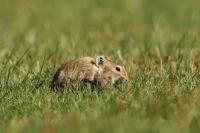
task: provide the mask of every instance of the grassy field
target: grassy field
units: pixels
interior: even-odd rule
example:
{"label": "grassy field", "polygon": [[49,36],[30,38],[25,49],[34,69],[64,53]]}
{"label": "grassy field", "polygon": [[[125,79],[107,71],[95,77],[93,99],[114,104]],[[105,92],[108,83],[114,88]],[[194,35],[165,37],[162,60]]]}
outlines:
{"label": "grassy field", "polygon": [[[200,0],[153,0],[83,0],[0,0],[0,132],[4,133],[52,133],[56,132],[107,133],[113,132],[118,133],[140,132],[155,133],[200,132],[200,72]],[[68,60],[84,56],[93,56],[103,54],[109,56],[121,64],[124,64],[129,74],[130,79],[129,83],[116,88],[109,88],[100,92],[92,91],[86,87],[84,91],[72,92],[66,89],[63,94],[59,93],[52,93],[49,88],[49,84],[56,70],[61,64]]]}

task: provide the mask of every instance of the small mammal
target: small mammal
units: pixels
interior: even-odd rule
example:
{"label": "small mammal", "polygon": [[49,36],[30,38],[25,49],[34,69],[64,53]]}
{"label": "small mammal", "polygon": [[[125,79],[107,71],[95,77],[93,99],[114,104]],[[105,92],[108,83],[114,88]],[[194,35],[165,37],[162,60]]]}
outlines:
{"label": "small mammal", "polygon": [[128,80],[128,76],[126,71],[124,67],[115,63],[111,59],[107,57],[102,55],[103,56],[89,57],[83,57],[78,59],[72,60],[66,63],[59,68],[55,74],[51,83],[51,87],[54,91],[55,88],[63,87],[68,84],[76,83],[77,81],[81,81],[82,83],[86,83],[91,85],[94,87],[98,85],[103,86],[110,86],[121,83]]}

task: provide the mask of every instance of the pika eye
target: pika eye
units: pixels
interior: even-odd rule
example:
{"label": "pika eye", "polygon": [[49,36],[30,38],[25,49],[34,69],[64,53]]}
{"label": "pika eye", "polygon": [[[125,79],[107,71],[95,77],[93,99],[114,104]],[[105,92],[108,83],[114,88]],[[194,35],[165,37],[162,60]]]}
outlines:
{"label": "pika eye", "polygon": [[116,71],[120,72],[122,70],[118,67],[114,68],[116,69]]}

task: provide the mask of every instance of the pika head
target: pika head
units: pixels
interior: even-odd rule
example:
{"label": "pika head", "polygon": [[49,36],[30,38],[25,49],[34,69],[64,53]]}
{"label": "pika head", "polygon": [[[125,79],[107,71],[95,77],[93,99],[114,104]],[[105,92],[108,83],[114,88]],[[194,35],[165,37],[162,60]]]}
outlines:
{"label": "pika head", "polygon": [[125,81],[128,81],[128,76],[126,71],[124,67],[124,66],[119,65],[111,60],[109,57],[103,56],[97,56],[96,59],[96,64],[98,68],[97,81],[99,81],[101,84],[106,85],[113,85],[121,83]]}

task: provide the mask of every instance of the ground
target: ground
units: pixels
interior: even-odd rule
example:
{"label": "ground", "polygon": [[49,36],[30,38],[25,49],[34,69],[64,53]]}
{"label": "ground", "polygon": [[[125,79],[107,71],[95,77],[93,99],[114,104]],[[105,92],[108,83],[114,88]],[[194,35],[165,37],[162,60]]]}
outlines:
{"label": "ground", "polygon": [[[140,132],[164,132],[168,133],[175,132],[198,132],[200,129],[200,58],[200,1],[195,0],[120,0],[32,0],[0,0],[0,116],[0,132],[15,133],[21,132],[28,133],[75,132],[90,133],[103,132],[108,133],[113,132],[117,133]],[[49,84],[56,70],[60,65],[68,60],[84,56],[92,56],[101,54],[109,56],[120,64],[124,64],[129,74],[130,81],[118,87],[112,87],[99,91],[92,91],[88,88],[77,92],[70,91],[70,88],[65,88],[64,93],[54,93],[50,91]]]}

